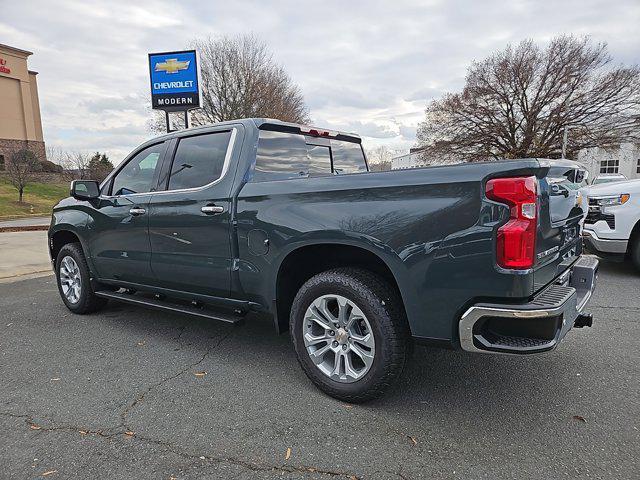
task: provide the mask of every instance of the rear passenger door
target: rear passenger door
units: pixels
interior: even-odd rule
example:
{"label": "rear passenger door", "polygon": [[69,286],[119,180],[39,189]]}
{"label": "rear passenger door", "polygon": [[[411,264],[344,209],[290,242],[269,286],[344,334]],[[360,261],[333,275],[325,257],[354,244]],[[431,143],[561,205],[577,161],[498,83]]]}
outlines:
{"label": "rear passenger door", "polygon": [[200,134],[179,137],[172,144],[160,177],[159,190],[151,198],[149,204],[149,232],[151,248],[151,267],[155,275],[157,287],[219,297],[228,297],[230,288],[230,275],[232,264],[230,226],[231,192],[235,170],[234,146],[238,144],[239,127],[233,128],[228,127]]}

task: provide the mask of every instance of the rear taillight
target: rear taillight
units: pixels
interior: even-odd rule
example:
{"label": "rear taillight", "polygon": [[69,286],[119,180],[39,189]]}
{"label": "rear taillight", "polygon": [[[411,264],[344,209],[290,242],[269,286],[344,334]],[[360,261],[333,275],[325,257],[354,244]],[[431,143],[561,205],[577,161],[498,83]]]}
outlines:
{"label": "rear taillight", "polygon": [[510,220],[497,230],[497,262],[500,267],[511,269],[525,269],[533,266],[535,258],[535,245],[537,226],[537,184],[535,176],[529,177],[501,178],[489,180],[486,185],[486,196],[490,199],[508,205],[510,209]]}

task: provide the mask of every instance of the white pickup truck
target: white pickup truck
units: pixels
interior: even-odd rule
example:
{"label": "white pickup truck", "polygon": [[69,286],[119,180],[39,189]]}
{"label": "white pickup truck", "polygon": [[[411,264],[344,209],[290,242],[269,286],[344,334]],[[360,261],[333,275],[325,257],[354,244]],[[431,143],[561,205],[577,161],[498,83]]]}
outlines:
{"label": "white pickup truck", "polygon": [[636,267],[640,270],[640,179],[591,186],[583,188],[581,192],[588,207],[588,212],[585,219],[583,231],[583,237],[587,248],[594,253],[601,256],[616,256],[622,258],[630,258]]}

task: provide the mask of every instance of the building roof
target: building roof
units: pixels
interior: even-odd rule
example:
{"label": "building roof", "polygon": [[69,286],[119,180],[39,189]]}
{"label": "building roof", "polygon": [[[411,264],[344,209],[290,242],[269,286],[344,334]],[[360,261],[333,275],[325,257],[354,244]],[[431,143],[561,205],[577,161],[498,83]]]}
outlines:
{"label": "building roof", "polygon": [[33,52],[32,52],[14,47],[4,44],[0,44],[0,49],[4,49],[20,54],[27,56],[29,56],[33,54]]}

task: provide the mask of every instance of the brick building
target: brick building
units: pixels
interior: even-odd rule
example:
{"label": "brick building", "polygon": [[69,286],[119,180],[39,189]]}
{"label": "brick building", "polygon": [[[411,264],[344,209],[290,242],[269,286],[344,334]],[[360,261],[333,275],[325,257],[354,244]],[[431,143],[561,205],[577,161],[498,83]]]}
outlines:
{"label": "brick building", "polygon": [[28,69],[27,59],[33,53],[6,45],[0,44],[0,170],[4,169],[11,156],[12,152],[18,149],[27,147],[31,150],[42,160],[46,158],[43,136],[36,77],[37,73]]}

